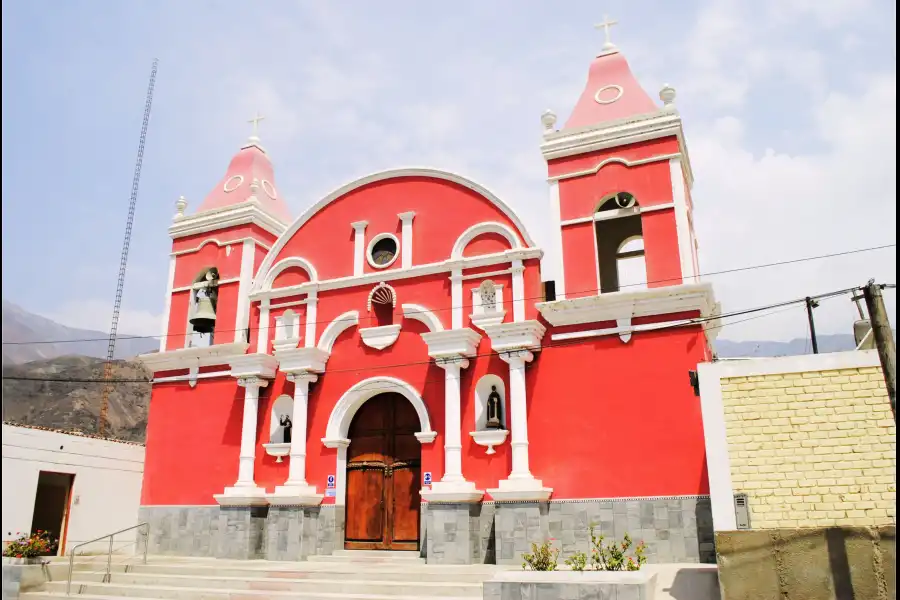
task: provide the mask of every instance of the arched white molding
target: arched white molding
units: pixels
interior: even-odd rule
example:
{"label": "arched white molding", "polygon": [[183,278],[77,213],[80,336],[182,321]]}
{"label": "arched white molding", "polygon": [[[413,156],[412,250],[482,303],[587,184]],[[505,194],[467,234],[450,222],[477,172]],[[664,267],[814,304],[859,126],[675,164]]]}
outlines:
{"label": "arched white molding", "polygon": [[285,443],[280,435],[277,440],[275,435],[281,433],[280,416],[287,415],[293,419],[293,398],[287,394],[283,394],[276,399],[271,408],[269,435],[268,443]]}
{"label": "arched white molding", "polygon": [[395,289],[387,283],[381,282],[371,290],[367,298],[367,310],[370,311],[372,310],[373,297],[378,290],[383,289],[387,290],[391,297],[391,303],[392,307],[396,307],[397,301],[397,295]]}
{"label": "arched white molding", "polygon": [[282,260],[277,263],[268,270],[260,285],[255,285],[254,289],[271,289],[275,279],[280,273],[289,268],[295,267],[299,267],[303,269],[308,273],[311,282],[318,281],[318,275],[316,269],[310,262],[303,258],[299,257],[290,257]]}
{"label": "arched white molding", "polygon": [[[279,238],[261,265],[259,272],[268,272],[276,258],[290,239],[296,234],[298,230],[316,214],[337,199],[356,189],[369,184],[395,178],[412,177],[429,178],[453,182],[474,192],[491,202],[511,221],[528,247],[536,246],[523,223],[510,207],[486,188],[459,174],[427,167],[409,167],[383,171],[360,178],[333,191],[298,217]],[[260,287],[254,287],[253,292],[258,291]]]}
{"label": "arched white molding", "polygon": [[616,163],[621,164],[627,167],[633,167],[658,162],[668,161],[672,159],[681,157],[680,153],[666,154],[640,159],[632,160],[622,157],[615,156],[606,158],[598,162],[597,166],[582,170],[548,177],[548,181],[552,183],[566,179],[595,174],[607,165]]}
{"label": "arched white molding", "polygon": [[330,354],[337,337],[346,330],[359,324],[359,315],[358,311],[348,311],[335,318],[324,330],[318,344],[318,348]]}
{"label": "arched white molding", "polygon": [[338,447],[343,441],[348,439],[349,426],[355,414],[366,401],[379,394],[386,392],[395,392],[402,395],[411,402],[418,416],[420,423],[420,431],[414,435],[423,443],[432,442],[437,435],[432,429],[426,406],[418,391],[408,383],[400,379],[387,376],[376,376],[359,382],[348,389],[338,401],[332,411],[327,424],[325,438],[321,441],[329,447]]}
{"label": "arched white molding", "polygon": [[451,258],[462,258],[466,246],[477,236],[487,233],[496,233],[504,237],[508,241],[513,249],[522,248],[522,244],[514,230],[505,224],[497,222],[485,222],[474,225],[461,234],[454,244],[451,254]]}
{"label": "arched white molding", "polygon": [[420,305],[412,304],[403,304],[401,307],[404,318],[420,321],[426,325],[431,332],[443,331],[444,328],[439,318],[431,311]]}

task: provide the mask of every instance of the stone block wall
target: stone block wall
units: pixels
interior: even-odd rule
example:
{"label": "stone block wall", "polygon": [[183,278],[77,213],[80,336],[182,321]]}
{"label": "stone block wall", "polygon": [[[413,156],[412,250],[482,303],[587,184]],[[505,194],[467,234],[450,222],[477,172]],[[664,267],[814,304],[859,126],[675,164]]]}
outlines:
{"label": "stone block wall", "polygon": [[420,538],[423,542],[424,556],[429,564],[494,564],[493,541],[494,505],[489,503],[458,503],[437,503],[422,506],[424,527]]}
{"label": "stone block wall", "polygon": [[733,492],[748,494],[751,528],[765,528],[884,524],[895,518],[896,486],[895,428],[880,367],[858,367],[842,369],[790,372],[722,378],[721,389]]}

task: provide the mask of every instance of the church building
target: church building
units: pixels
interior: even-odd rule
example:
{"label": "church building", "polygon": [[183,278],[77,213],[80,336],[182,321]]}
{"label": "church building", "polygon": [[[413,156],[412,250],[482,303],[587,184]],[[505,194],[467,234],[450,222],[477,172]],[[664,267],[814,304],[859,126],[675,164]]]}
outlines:
{"label": "church building", "polygon": [[140,519],[149,523],[151,554],[299,560],[340,550],[408,550],[435,564],[520,563],[531,544],[553,538],[565,555],[587,549],[589,525],[606,535],[646,541],[650,563],[714,561],[703,424],[691,372],[710,357],[718,310],[711,285],[700,282],[691,195],[693,175],[673,87],[664,86],[656,100],[639,85],[622,53],[608,41],[588,69],[586,86],[564,125],[548,110],[535,141],[546,162],[549,247],[538,247],[507,199],[457,173],[430,168],[397,168],[349,182],[293,217],[276,182],[272,159],[255,132],[233,157],[224,175],[193,212],[181,198],[172,225],[165,326],[159,352],[140,357],[153,373]]}

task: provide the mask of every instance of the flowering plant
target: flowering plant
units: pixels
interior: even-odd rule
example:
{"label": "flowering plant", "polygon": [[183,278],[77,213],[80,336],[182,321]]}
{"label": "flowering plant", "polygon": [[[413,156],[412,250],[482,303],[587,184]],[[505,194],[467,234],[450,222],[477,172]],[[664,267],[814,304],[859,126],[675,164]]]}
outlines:
{"label": "flowering plant", "polygon": [[535,543],[531,543],[532,549],[532,553],[523,555],[523,570],[527,568],[536,571],[555,571],[557,568],[557,560],[560,550],[552,547],[553,538],[549,542],[544,542],[539,546]]}
{"label": "flowering plant", "polygon": [[26,558],[30,558],[52,554],[56,551],[59,540],[52,538],[50,532],[43,530],[38,530],[33,534],[29,535],[18,533],[19,538],[9,543],[3,552],[3,557]]}

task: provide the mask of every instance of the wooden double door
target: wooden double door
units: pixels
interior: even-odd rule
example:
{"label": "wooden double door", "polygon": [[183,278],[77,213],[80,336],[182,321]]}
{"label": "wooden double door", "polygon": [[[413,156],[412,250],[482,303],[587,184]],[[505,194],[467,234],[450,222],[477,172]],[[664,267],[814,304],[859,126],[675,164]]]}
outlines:
{"label": "wooden double door", "polygon": [[419,532],[421,476],[421,444],[414,435],[419,429],[419,419],[412,404],[402,395],[395,393],[384,393],[367,400],[356,414],[349,428],[350,445],[348,451],[346,479],[346,524],[345,549],[418,550]]}

